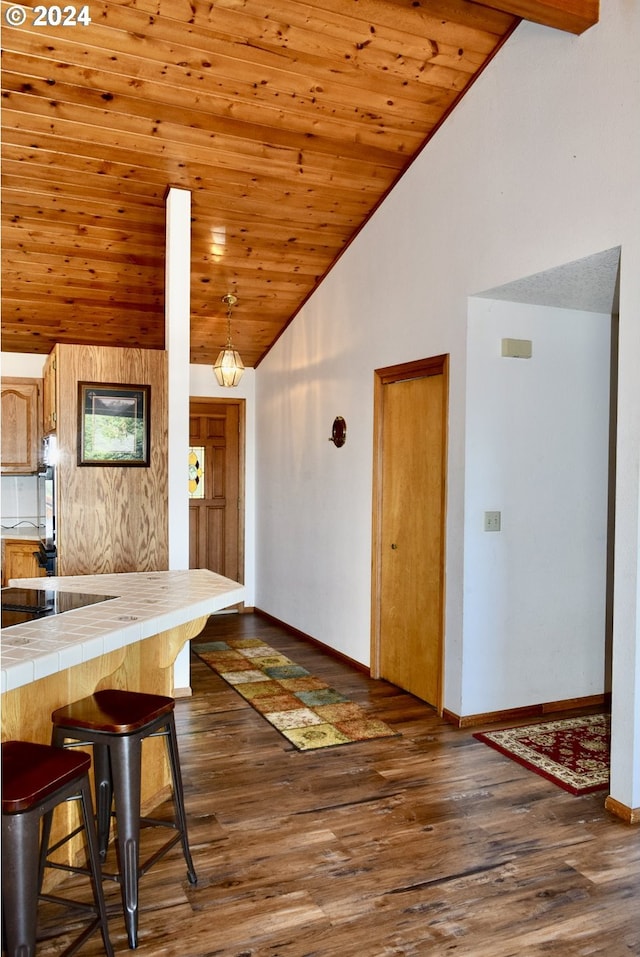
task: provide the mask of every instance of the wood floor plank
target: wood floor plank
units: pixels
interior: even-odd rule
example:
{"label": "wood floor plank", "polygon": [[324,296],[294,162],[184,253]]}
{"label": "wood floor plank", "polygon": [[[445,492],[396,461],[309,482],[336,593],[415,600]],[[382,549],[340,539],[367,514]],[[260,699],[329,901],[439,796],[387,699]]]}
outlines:
{"label": "wood floor plank", "polygon": [[[640,869],[640,832],[604,811],[605,791],[576,798],[475,740],[470,731],[444,723],[430,707],[387,683],[374,681],[257,615],[222,615],[211,618],[200,640],[258,636],[401,732],[399,737],[300,753],[200,659],[192,655],[193,696],[176,701],[176,714],[192,853],[199,881],[190,887],[180,852],[176,848],[141,879],[139,957],[423,957],[435,953],[466,957],[593,957],[638,957],[640,950],[637,892]],[[105,883],[115,954],[129,954],[116,884]],[[37,957],[53,957],[61,951],[60,941],[44,940]],[[81,950],[88,957],[102,954],[99,938],[92,938]],[[171,815],[171,802],[165,802],[156,814]],[[159,838],[145,831],[148,848]]]}

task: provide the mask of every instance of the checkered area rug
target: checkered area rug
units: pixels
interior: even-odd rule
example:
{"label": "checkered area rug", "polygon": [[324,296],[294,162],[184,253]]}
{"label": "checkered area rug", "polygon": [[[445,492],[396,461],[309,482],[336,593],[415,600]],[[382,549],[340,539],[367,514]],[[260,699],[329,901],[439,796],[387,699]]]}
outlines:
{"label": "checkered area rug", "polygon": [[196,643],[191,644],[195,654],[217,673],[244,698],[289,741],[299,750],[315,749],[398,735],[387,724],[369,715],[359,706],[258,638]]}

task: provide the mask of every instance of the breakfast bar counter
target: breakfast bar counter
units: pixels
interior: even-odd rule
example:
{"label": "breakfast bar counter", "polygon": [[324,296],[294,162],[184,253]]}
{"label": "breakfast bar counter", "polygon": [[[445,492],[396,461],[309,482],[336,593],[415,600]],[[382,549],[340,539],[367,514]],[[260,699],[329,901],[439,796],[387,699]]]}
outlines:
{"label": "breakfast bar counter", "polygon": [[[51,737],[51,712],[105,687],[173,696],[173,665],[184,644],[200,633],[212,613],[243,601],[244,586],[207,570],[191,570],[22,579],[10,583],[21,588],[110,597],[106,600],[3,629],[0,633],[2,656],[2,740],[20,739],[49,744]],[[169,775],[162,739],[149,740],[143,759],[143,812],[157,805],[169,792]]]}
{"label": "breakfast bar counter", "polygon": [[[22,579],[10,582],[23,588],[69,593],[109,596],[108,600],[53,616],[3,629],[1,633],[2,668],[1,673],[1,690],[4,694],[34,682],[89,663],[114,652],[123,654],[124,650],[150,637],[184,628],[194,631],[190,638],[198,634],[210,614],[243,601],[244,586],[205,569],[187,570]],[[172,694],[172,688],[165,687],[164,694]]]}

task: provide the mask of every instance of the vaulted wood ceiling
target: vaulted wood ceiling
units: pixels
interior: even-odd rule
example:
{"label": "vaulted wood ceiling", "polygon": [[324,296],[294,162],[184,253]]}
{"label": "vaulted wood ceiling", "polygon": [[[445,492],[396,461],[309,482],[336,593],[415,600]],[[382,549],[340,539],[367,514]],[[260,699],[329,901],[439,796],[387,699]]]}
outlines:
{"label": "vaulted wood ceiling", "polygon": [[226,310],[220,299],[229,291],[238,297],[232,324],[233,341],[248,367],[258,363],[375,208],[523,18],[579,34],[598,20],[598,0],[335,0],[94,0],[85,6],[22,4],[27,20],[20,26],[16,5],[2,0],[3,90],[2,133],[2,350],[47,354],[56,342],[163,348],[165,193],[170,186],[192,190],[191,362],[212,363],[226,338]]}

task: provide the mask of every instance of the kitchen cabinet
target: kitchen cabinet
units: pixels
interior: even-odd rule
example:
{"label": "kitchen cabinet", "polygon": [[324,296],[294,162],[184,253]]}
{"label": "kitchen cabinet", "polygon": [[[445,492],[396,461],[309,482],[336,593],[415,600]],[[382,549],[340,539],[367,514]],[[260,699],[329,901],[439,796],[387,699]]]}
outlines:
{"label": "kitchen cabinet", "polygon": [[48,356],[45,363],[43,373],[43,430],[45,435],[55,431],[57,427],[57,369],[58,363],[57,346]]}
{"label": "kitchen cabinet", "polygon": [[44,577],[45,571],[38,565],[35,555],[38,551],[38,540],[12,539],[2,539],[3,560],[2,565],[2,587],[5,587],[10,579]]}
{"label": "kitchen cabinet", "polygon": [[42,379],[14,378],[4,377],[1,381],[1,417],[2,423],[1,446],[1,470],[3,474],[28,474],[37,472],[42,434]]}

